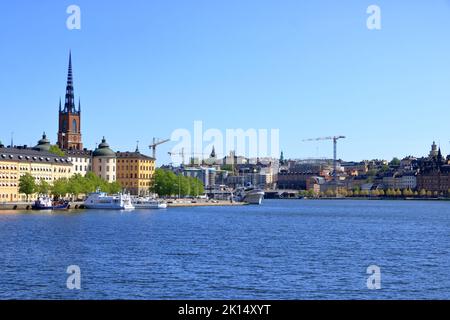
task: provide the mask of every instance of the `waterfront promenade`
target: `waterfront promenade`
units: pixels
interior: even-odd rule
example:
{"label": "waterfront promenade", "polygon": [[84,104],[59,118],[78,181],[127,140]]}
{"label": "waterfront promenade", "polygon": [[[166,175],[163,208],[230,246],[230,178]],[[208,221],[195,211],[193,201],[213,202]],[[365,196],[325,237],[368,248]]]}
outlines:
{"label": "waterfront promenade", "polygon": [[[221,200],[208,200],[210,201],[202,200],[197,200],[193,201],[184,199],[182,200],[172,200],[167,202],[168,207],[193,207],[216,206],[236,206],[247,205],[243,202],[233,202]],[[4,202],[0,204],[0,210],[31,210],[32,202]],[[69,209],[84,209],[84,205],[83,202],[71,202]]]}

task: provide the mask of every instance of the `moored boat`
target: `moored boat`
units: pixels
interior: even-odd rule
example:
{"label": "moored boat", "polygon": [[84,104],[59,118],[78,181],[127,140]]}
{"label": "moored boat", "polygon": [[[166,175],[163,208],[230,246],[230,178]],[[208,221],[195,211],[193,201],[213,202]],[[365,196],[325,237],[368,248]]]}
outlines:
{"label": "moored boat", "polygon": [[130,195],[125,194],[109,195],[104,192],[99,191],[92,193],[90,193],[84,203],[85,208],[90,209],[104,209],[121,210],[125,209],[126,210],[131,210],[135,208],[132,203]]}
{"label": "moored boat", "polygon": [[261,189],[256,188],[252,187],[241,187],[236,191],[236,195],[235,200],[248,203],[249,204],[255,204],[259,205],[261,204],[264,197],[265,192]]}
{"label": "moored boat", "polygon": [[41,197],[40,197],[34,202],[32,206],[32,210],[64,210],[69,208],[69,204],[71,204],[67,201],[52,201],[51,197],[43,196]]}
{"label": "moored boat", "polygon": [[163,209],[167,208],[167,203],[161,200],[154,199],[150,198],[136,198],[132,200],[132,203],[136,209]]}

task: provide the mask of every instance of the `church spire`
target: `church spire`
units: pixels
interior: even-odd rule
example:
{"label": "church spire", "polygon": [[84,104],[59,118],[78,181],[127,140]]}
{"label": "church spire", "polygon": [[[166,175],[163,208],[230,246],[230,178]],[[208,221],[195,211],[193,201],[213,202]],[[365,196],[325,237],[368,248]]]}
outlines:
{"label": "church spire", "polygon": [[78,113],[82,112],[81,111],[81,104],[80,99],[79,97],[78,106]]}
{"label": "church spire", "polygon": [[75,111],[74,93],[73,84],[72,63],[71,58],[71,50],[69,53],[69,62],[67,79],[66,90],[65,99],[64,112],[67,112],[74,113]]}

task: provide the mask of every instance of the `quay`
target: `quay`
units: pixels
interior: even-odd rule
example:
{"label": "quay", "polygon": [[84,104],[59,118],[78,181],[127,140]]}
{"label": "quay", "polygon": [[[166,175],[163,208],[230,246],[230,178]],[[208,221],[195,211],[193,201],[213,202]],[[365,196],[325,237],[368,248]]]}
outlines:
{"label": "quay", "polygon": [[[188,200],[167,200],[168,207],[190,207],[213,206],[236,206],[247,205],[247,203],[241,202],[232,202],[223,200],[195,201],[195,202]],[[0,210],[19,210],[17,211],[31,210],[32,202],[0,202]],[[69,208],[70,209],[85,209],[83,202],[71,202]]]}

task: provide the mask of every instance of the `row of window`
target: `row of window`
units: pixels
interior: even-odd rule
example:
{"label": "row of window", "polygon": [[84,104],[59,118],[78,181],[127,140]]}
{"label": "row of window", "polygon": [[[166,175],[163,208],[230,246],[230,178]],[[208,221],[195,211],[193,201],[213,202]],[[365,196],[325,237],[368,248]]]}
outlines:
{"label": "row of window", "polygon": [[[122,185],[125,187],[137,187],[138,185],[138,183],[136,182],[126,182]],[[139,186],[142,187],[148,187],[150,186],[150,182],[139,182]]]}
{"label": "row of window", "polygon": [[0,199],[15,199],[17,198],[17,194],[0,194]]}
{"label": "row of window", "polygon": [[[119,174],[119,179],[138,179],[138,175],[135,173],[133,174]],[[139,174],[139,179],[151,179],[151,175],[149,174]]]}
{"label": "row of window", "polygon": [[[109,172],[111,168],[110,166],[106,166],[106,171]],[[112,171],[115,172],[116,167],[114,166],[112,166]],[[99,169],[100,173],[102,171],[102,167],[100,164]]]}
{"label": "row of window", "polygon": [[81,165],[77,166],[79,165],[75,165],[75,171],[87,171],[90,170],[90,166],[88,167],[89,166],[84,166],[84,170],[83,170],[83,166]]}
{"label": "row of window", "polygon": [[0,170],[17,170],[17,166],[15,166],[11,165],[11,166],[6,165],[4,166],[0,166]]}
{"label": "row of window", "polygon": [[116,159],[112,158],[107,159],[99,158],[99,162],[101,163],[105,162],[106,163],[115,163],[116,161]]}
{"label": "row of window", "polygon": [[84,163],[90,162],[90,159],[88,158],[70,158],[69,156],[68,160],[72,162],[86,162]]}
{"label": "row of window", "polygon": [[18,184],[16,183],[10,183],[0,182],[0,186],[7,187],[18,187]]}
{"label": "row of window", "polygon": [[129,159],[118,159],[118,163],[138,163],[139,160],[142,163],[151,163],[154,161],[152,160],[145,160]]}
{"label": "row of window", "polygon": [[[128,171],[129,169],[132,170],[134,169],[136,171],[138,170],[138,166],[125,166],[121,165],[123,166],[118,166],[118,170]],[[152,166],[139,166],[139,170],[144,171],[154,171],[155,168]]]}

